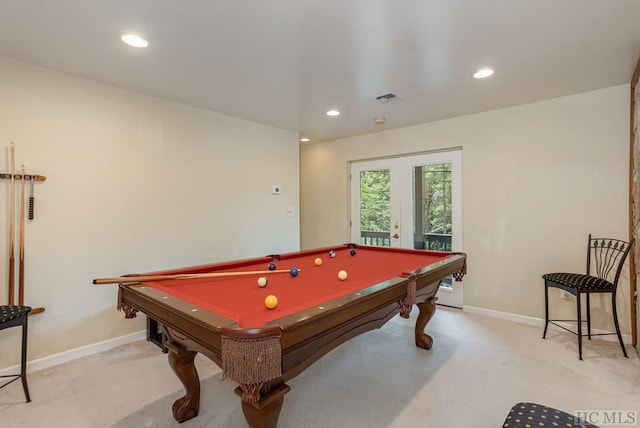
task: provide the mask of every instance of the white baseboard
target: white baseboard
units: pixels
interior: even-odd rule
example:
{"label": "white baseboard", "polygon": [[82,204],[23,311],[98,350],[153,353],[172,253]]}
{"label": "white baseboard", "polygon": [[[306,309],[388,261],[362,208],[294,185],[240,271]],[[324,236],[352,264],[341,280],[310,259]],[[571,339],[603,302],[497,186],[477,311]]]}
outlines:
{"label": "white baseboard", "polygon": [[[498,311],[479,307],[464,305],[463,310],[467,312],[491,317],[539,327],[543,330],[545,322],[544,319],[527,316],[511,313]],[[632,342],[631,334],[622,334],[622,339],[625,344],[631,344]],[[614,334],[610,336],[603,336],[602,339],[617,342],[617,338]],[[597,329],[592,329],[592,334],[610,333],[610,332]],[[575,332],[575,324],[567,323],[558,323],[570,329],[572,325]]]}
{"label": "white baseboard", "polygon": [[[73,360],[91,355],[118,347],[127,344],[146,339],[146,330],[141,330],[137,332],[77,348],[35,360],[27,362],[27,370],[31,372],[53,367]],[[15,373],[19,373],[20,369],[19,365],[12,366],[0,369],[0,375],[9,375]]]}
{"label": "white baseboard", "polygon": [[523,324],[531,325],[535,326],[544,327],[544,320],[539,318],[532,317],[511,313],[478,307],[466,305],[464,305],[463,310],[467,312],[487,316],[495,318],[507,320]]}

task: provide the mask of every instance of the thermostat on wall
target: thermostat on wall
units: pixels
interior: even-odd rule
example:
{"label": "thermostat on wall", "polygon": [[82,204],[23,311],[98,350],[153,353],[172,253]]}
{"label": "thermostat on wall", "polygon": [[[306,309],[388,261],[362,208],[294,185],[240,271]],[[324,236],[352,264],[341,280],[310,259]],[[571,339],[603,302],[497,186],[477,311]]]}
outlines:
{"label": "thermostat on wall", "polygon": [[273,185],[272,188],[272,194],[280,194],[281,192],[281,187],[278,185]]}

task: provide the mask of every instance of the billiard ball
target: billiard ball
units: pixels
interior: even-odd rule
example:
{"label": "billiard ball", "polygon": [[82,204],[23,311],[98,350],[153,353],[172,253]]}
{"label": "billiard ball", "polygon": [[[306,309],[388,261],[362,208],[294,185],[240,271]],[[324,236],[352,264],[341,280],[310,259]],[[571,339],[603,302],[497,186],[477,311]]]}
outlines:
{"label": "billiard ball", "polygon": [[272,295],[268,295],[265,299],[264,304],[265,302],[265,307],[269,309],[273,309],[277,307],[278,303],[278,300],[276,296]]}
{"label": "billiard ball", "polygon": [[314,263],[317,266],[321,266],[323,262],[323,260],[322,259],[318,257],[319,258],[315,258]]}
{"label": "billiard ball", "polygon": [[275,270],[276,268],[276,264],[274,263],[269,263],[268,265],[268,269],[271,270]]}
{"label": "billiard ball", "polygon": [[329,253],[329,257],[332,258],[334,258],[336,254],[337,253],[333,250],[332,249]]}
{"label": "billiard ball", "polygon": [[290,270],[290,275],[294,277],[298,275],[299,271],[299,269],[295,267],[292,267]]}
{"label": "billiard ball", "polygon": [[266,286],[268,282],[267,277],[263,276],[261,277],[259,277],[257,281],[258,286],[262,288]]}
{"label": "billiard ball", "polygon": [[351,249],[350,254],[351,256],[355,256],[356,255],[356,251],[355,249]]}
{"label": "billiard ball", "polygon": [[340,270],[338,273],[338,278],[341,280],[346,280],[347,276],[347,272],[344,270]]}

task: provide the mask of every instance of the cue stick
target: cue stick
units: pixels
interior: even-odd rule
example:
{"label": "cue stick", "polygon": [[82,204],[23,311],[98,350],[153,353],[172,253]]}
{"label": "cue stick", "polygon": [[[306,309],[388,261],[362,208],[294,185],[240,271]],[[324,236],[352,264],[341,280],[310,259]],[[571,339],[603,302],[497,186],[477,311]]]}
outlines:
{"label": "cue stick", "polygon": [[28,219],[33,221],[34,217],[34,182],[35,180],[33,175],[31,175],[30,180],[30,186],[28,204]]}
{"label": "cue stick", "polygon": [[25,226],[25,168],[23,164],[21,167],[20,201],[20,213],[19,246],[19,268],[18,291],[18,305],[24,305],[24,290],[25,286],[24,281],[24,273],[25,269],[24,262]]}
{"label": "cue stick", "polygon": [[[267,270],[265,271],[251,271],[229,272],[204,273],[198,274],[177,274],[155,275],[146,275],[110,278],[99,278],[93,280],[93,284],[104,284],[123,283],[121,284],[149,281],[175,280],[182,279],[214,278],[215,277],[242,276],[246,275],[267,274],[290,272],[290,270]],[[299,272],[302,269],[298,269]]]}
{"label": "cue stick", "polygon": [[15,263],[14,250],[15,242],[14,244],[15,236],[15,184],[14,147],[14,143],[11,143],[10,152],[10,164],[11,168],[10,185],[10,216],[9,259],[8,304],[10,305],[14,305],[15,281]]}

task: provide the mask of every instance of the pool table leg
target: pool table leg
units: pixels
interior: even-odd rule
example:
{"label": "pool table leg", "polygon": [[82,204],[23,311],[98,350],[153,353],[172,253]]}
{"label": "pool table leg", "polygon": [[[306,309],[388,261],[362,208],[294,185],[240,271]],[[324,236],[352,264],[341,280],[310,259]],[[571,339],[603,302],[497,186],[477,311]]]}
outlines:
{"label": "pool table leg", "polygon": [[[261,391],[259,401],[255,402],[245,401],[246,394],[243,393],[242,387],[235,388],[235,393],[242,398],[242,409],[246,420],[250,428],[277,428],[279,415],[283,404],[284,396],[291,388],[287,385],[283,383],[278,386],[265,393],[264,389]],[[265,388],[271,388],[267,384]]]}
{"label": "pool table leg", "polygon": [[194,364],[194,359],[197,353],[194,351],[189,351],[168,341],[166,345],[169,350],[168,357],[169,363],[172,369],[185,388],[186,394],[174,402],[172,408],[174,418],[180,423],[184,422],[197,416],[199,412],[200,396],[200,383],[198,374]]}
{"label": "pool table leg", "polygon": [[434,315],[436,308],[436,303],[437,297],[434,296],[427,299],[425,302],[417,303],[419,309],[419,313],[416,321],[415,330],[415,342],[418,347],[425,349],[431,349],[433,342],[433,338],[424,332],[425,327]]}

